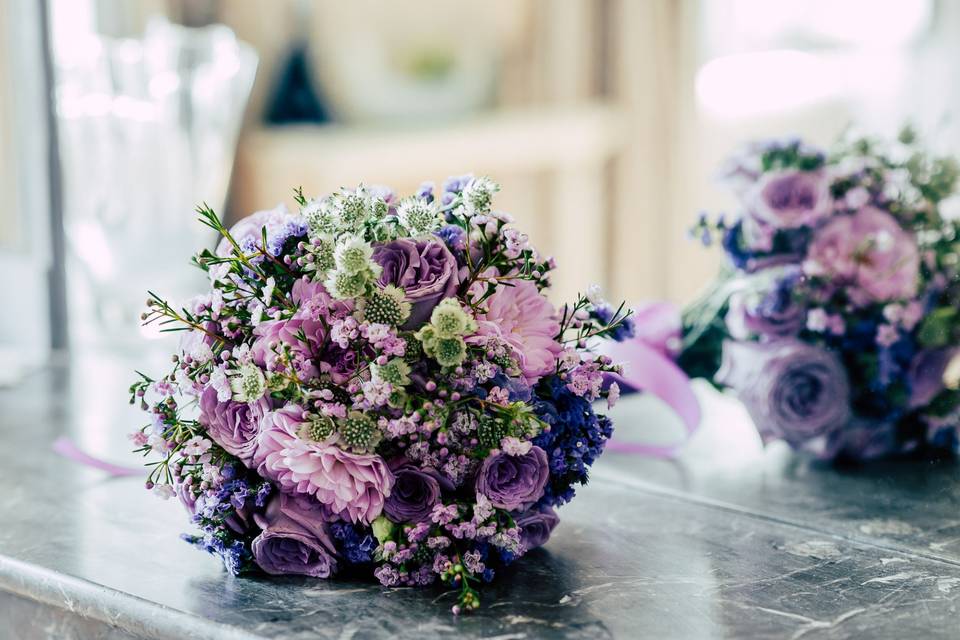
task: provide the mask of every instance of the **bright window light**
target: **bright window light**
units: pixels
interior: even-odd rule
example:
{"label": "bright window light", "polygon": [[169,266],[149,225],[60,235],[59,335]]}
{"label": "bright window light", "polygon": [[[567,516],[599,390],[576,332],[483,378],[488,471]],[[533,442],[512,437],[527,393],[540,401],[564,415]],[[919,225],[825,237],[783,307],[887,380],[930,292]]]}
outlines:
{"label": "bright window light", "polygon": [[842,74],[817,56],[793,50],[775,50],[731,55],[714,59],[703,66],[696,75],[696,93],[699,104],[705,111],[717,116],[734,118],[772,114],[820,102],[839,93],[842,86]]}

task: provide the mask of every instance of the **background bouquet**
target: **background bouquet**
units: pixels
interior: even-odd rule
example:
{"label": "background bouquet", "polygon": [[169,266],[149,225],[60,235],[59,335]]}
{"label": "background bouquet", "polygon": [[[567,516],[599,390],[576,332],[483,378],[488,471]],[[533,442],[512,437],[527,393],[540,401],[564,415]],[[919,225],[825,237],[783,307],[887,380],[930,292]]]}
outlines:
{"label": "background bouquet", "polygon": [[611,422],[591,408],[596,399],[617,400],[618,387],[601,388],[603,374],[619,370],[610,359],[587,350],[594,339],[630,337],[629,311],[608,305],[593,294],[557,311],[544,295],[554,263],[540,258],[505,214],[491,212],[492,198],[499,187],[487,178],[466,176],[447,180],[437,201],[430,183],[400,201],[387,189],[361,187],[308,201],[298,192],[298,213],[283,208],[253,214],[227,231],[212,210],[200,208],[201,220],[224,236],[215,250],[198,253],[194,263],[209,273],[211,290],[178,310],[152,293],[143,320],[185,332],[170,373],[156,381],[142,374],[130,391],[150,416],[150,423],[132,435],[138,452],[157,455],[146,486],[155,493],[181,500],[202,532],[186,539],[221,558],[229,570],[328,577],[346,572],[375,575],[383,585],[428,585],[439,580],[459,590],[456,612],[478,606],[476,584],[493,579],[494,569],[545,543],[558,522],[554,508],[570,500],[612,433]]}
{"label": "background bouquet", "polygon": [[688,308],[684,318],[684,349],[680,361],[686,371],[734,390],[751,414],[764,441],[778,439],[827,459],[842,456],[862,459],[917,450],[957,450],[960,392],[944,386],[944,375],[960,337],[958,310],[958,222],[943,218],[944,201],[953,192],[958,170],[953,160],[930,157],[919,148],[913,132],[905,130],[897,141],[887,144],[869,139],[845,137],[829,155],[795,140],[754,145],[732,162],[726,177],[733,183],[743,209],[739,216],[710,223],[704,215],[693,231],[709,246],[718,237],[729,261],[703,299]]}

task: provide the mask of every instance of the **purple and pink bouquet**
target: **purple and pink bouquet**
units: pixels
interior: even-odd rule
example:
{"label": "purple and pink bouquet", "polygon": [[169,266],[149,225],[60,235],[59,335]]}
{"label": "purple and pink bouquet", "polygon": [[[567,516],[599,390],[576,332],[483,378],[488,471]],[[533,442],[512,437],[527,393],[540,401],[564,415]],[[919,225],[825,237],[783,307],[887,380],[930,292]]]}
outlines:
{"label": "purple and pink bouquet", "polygon": [[764,442],[779,439],[824,459],[848,458],[858,460],[915,452],[958,451],[960,416],[960,392],[943,380],[960,341],[960,317],[958,313],[960,224],[941,215],[957,181],[958,169],[953,160],[932,157],[920,149],[913,133],[907,129],[896,142],[885,144],[869,139],[844,138],[830,155],[795,140],[754,145],[732,163],[727,176],[733,183],[743,210],[735,218],[709,222],[704,215],[693,231],[707,246],[719,239],[729,262],[705,296],[685,311],[682,367],[692,376],[706,377],[719,387],[733,389],[752,416]]}
{"label": "purple and pink bouquet", "polygon": [[308,201],[297,191],[298,212],[281,207],[253,214],[227,230],[211,209],[199,208],[201,220],[223,236],[215,250],[198,253],[194,262],[209,275],[211,290],[177,309],[152,293],[143,320],[184,332],[170,373],[158,380],[142,375],[130,390],[151,422],[131,436],[139,453],[156,455],[146,486],[159,496],[179,498],[201,531],[185,539],[221,558],[229,571],[330,577],[337,574],[372,575],[385,586],[447,584],[459,592],[455,612],[478,607],[477,585],[492,580],[495,570],[546,542],[559,521],[555,508],[571,500],[613,432],[610,420],[592,409],[596,400],[616,401],[618,388],[602,386],[604,374],[620,370],[609,358],[590,351],[596,340],[631,336],[630,311],[611,306],[592,294],[558,310],[545,296],[554,262],[540,257],[507,215],[490,209],[498,185],[486,178],[466,176],[448,180],[437,198],[430,183],[403,200],[384,188],[362,187]]}

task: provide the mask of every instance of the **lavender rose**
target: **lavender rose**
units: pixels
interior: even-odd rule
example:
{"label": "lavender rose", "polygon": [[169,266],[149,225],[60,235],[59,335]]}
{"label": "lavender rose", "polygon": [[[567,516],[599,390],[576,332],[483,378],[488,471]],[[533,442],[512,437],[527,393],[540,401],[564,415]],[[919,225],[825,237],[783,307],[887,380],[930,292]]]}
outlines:
{"label": "lavender rose", "polygon": [[957,352],[955,348],[924,349],[915,355],[910,365],[907,375],[907,379],[910,389],[909,408],[914,409],[926,406],[944,389],[944,374],[951,360]]}
{"label": "lavender rose", "polygon": [[511,511],[521,511],[530,507],[542,497],[549,477],[548,457],[542,448],[533,445],[526,454],[512,455],[501,453],[487,457],[481,466],[476,479],[476,490],[487,496],[495,507]]}
{"label": "lavender rose", "polygon": [[843,365],[832,352],[792,339],[783,339],[764,343],[726,341],[723,346],[722,366],[715,376],[717,381],[733,389],[749,411],[764,441],[783,439],[795,447],[809,450],[819,455],[827,455],[827,441],[833,432],[844,427],[851,418],[849,381]]}
{"label": "lavender rose", "polygon": [[394,285],[403,289],[412,307],[410,317],[402,328],[410,330],[417,328],[426,322],[435,306],[444,298],[454,296],[459,285],[458,267],[454,256],[443,242],[437,238],[419,239],[402,238],[389,243],[375,246],[372,259],[384,268],[379,280],[381,286]]}
{"label": "lavender rose", "polygon": [[259,536],[253,540],[251,546],[255,562],[265,572],[276,575],[291,574],[322,578],[329,578],[337,570],[336,550],[329,531],[323,506],[309,498],[279,494],[269,504],[264,514],[255,516],[258,525],[263,529]]}
{"label": "lavender rose", "polygon": [[430,473],[428,469],[422,469],[408,463],[405,459],[401,459],[397,462],[390,464],[395,480],[393,488],[389,496],[384,503],[384,512],[393,522],[421,522],[428,519],[434,506],[439,501],[441,489],[437,476]]}
{"label": "lavender rose", "polygon": [[753,188],[749,213],[756,220],[775,229],[789,229],[810,226],[831,213],[833,204],[829,188],[829,178],[823,171],[805,171],[787,170],[767,173],[761,176]]}
{"label": "lavender rose", "polygon": [[229,453],[239,458],[247,467],[251,466],[256,446],[257,437],[260,429],[260,420],[272,408],[266,396],[254,403],[242,403],[229,400],[222,402],[217,399],[217,390],[210,386],[205,389],[200,398],[200,423],[205,427],[210,438]]}
{"label": "lavender rose", "polygon": [[546,507],[540,510],[530,510],[515,517],[515,522],[521,530],[521,543],[527,551],[544,545],[548,540],[552,532],[559,522],[559,517],[552,507]]}

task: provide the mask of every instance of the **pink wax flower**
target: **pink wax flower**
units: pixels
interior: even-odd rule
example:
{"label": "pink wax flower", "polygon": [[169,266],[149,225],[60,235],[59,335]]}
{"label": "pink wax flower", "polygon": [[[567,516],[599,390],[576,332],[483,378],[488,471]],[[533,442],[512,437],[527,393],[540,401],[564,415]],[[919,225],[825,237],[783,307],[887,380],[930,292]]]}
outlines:
{"label": "pink wax flower", "polygon": [[755,185],[749,199],[751,216],[759,222],[775,229],[788,229],[811,226],[831,213],[833,205],[829,188],[829,176],[821,171],[804,171],[788,170],[768,173],[761,176]]}
{"label": "pink wax flower", "polygon": [[[535,284],[526,280],[519,280],[512,286],[499,288],[487,301],[487,312],[478,316],[478,336],[499,338],[509,345],[517,358],[523,375],[528,383],[533,384],[543,376],[552,372],[563,347],[554,339],[560,328],[553,305],[539,292]],[[475,337],[467,342],[480,343]]]}
{"label": "pink wax flower", "polygon": [[810,246],[804,268],[807,275],[834,278],[857,287],[850,295],[856,300],[863,298],[865,302],[881,302],[914,297],[917,293],[919,269],[919,253],[914,236],[901,228],[894,216],[873,207],[866,207],[852,215],[837,216],[817,232]]}
{"label": "pink wax flower", "polygon": [[352,454],[337,447],[316,442],[300,436],[304,425],[302,408],[292,404],[266,415],[262,423],[255,460],[258,473],[279,484],[282,490],[291,494],[312,495],[339,517],[355,522],[368,524],[381,514],[386,499],[390,494],[395,479],[380,455]]}

